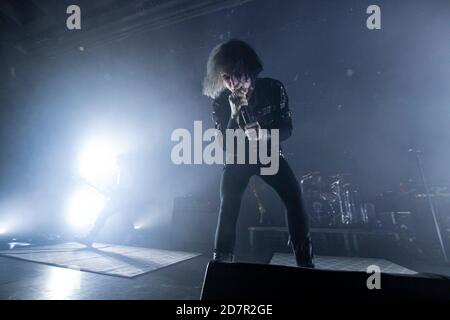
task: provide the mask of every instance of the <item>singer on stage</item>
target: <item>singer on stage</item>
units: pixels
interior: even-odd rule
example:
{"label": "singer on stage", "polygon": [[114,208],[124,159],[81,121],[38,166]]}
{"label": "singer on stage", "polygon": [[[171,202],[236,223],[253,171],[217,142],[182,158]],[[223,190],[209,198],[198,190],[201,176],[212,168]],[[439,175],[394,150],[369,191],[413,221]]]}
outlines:
{"label": "singer on stage", "polygon": [[[279,129],[279,140],[283,141],[289,138],[292,132],[292,122],[286,91],[281,81],[269,78],[257,78],[263,69],[261,60],[251,46],[242,41],[234,39],[219,45],[212,50],[207,63],[207,73],[204,80],[203,93],[213,99],[213,109],[212,114],[216,129],[221,131],[225,141],[226,129],[245,129],[246,135],[244,143],[248,144],[248,140],[268,139],[270,144],[270,135],[263,137],[259,132],[258,128],[269,129]],[[260,163],[254,164],[225,164],[222,175],[220,190],[221,201],[213,254],[214,260],[233,262],[237,222],[242,196],[252,175],[258,175],[276,191],[282,200],[286,208],[287,222],[293,249],[298,266],[312,268],[314,267],[312,246],[310,237],[308,217],[302,206],[300,185],[280,149],[279,158],[279,171],[274,175],[260,175]],[[255,130],[248,130],[249,121],[252,122],[251,127]]]}

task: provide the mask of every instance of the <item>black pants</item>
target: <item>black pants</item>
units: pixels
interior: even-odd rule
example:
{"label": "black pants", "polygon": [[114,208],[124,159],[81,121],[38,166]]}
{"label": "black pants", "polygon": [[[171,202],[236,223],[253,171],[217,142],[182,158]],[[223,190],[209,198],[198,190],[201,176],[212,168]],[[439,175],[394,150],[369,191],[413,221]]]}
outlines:
{"label": "black pants", "polygon": [[309,238],[309,222],[308,217],[303,208],[301,197],[301,191],[300,186],[291,168],[283,156],[280,156],[279,167],[277,174],[273,175],[260,175],[260,165],[238,164],[227,164],[224,168],[221,181],[221,202],[215,240],[215,251],[221,253],[233,253],[235,244],[236,228],[242,197],[250,179],[254,175],[258,175],[276,191],[285,205],[288,228],[291,238],[292,243],[295,245],[303,242]]}
{"label": "black pants", "polygon": [[120,234],[115,234],[117,239],[125,239],[134,229],[133,220],[134,204],[133,199],[130,192],[124,191],[119,190],[116,194],[112,195],[110,200],[107,202],[105,207],[102,211],[97,217],[93,227],[90,231],[87,237],[90,241],[94,241],[100,233],[109,219],[113,216],[117,214],[121,214],[127,219],[123,219],[122,226]]}

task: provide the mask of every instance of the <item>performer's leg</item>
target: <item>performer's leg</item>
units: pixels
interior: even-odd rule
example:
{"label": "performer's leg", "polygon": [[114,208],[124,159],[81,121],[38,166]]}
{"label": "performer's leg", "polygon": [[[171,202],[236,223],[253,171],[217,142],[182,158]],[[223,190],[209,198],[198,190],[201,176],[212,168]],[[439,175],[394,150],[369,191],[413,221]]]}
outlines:
{"label": "performer's leg", "polygon": [[309,229],[309,221],[308,216],[303,207],[301,196],[301,191],[300,186],[292,170],[284,157],[280,156],[279,169],[278,173],[274,175],[261,175],[259,176],[276,191],[282,200],[286,208],[287,223],[296,259],[298,266],[314,268],[312,246]]}
{"label": "performer's leg", "polygon": [[85,238],[83,242],[85,244],[89,246],[91,246],[103,228],[109,218],[117,212],[117,209],[115,204],[114,201],[108,201],[104,209],[97,217],[93,227]]}
{"label": "performer's leg", "polygon": [[239,213],[242,196],[244,192],[249,180],[252,175],[252,170],[251,166],[245,165],[228,165],[228,163],[223,170],[220,189],[221,201],[217,227],[216,232],[214,250],[214,260],[232,261],[235,243],[236,231],[236,225]]}

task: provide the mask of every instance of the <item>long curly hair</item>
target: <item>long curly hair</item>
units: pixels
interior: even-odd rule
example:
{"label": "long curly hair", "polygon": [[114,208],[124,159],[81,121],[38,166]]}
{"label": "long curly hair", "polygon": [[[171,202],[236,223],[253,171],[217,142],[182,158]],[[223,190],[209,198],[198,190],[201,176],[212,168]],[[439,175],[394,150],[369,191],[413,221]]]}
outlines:
{"label": "long curly hair", "polygon": [[207,66],[206,75],[203,82],[203,94],[212,98],[217,98],[225,88],[223,84],[221,73],[225,73],[237,76],[245,75],[255,79],[263,69],[263,65],[259,57],[251,46],[245,42],[237,39],[232,39],[216,46],[211,52],[208,59]]}

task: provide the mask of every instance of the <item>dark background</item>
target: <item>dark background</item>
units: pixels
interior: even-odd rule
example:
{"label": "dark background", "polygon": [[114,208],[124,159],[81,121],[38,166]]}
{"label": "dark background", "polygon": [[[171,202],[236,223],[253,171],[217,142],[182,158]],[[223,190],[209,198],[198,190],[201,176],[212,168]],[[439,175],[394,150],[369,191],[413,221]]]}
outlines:
{"label": "dark background", "polygon": [[[153,209],[147,214],[159,216],[161,224],[170,221],[172,202],[175,197],[192,195],[218,203],[221,165],[174,166],[170,161],[171,133],[176,128],[193,129],[193,120],[202,120],[205,128],[211,125],[211,101],[200,93],[208,53],[216,44],[234,37],[248,41],[262,57],[265,69],[262,75],[279,79],[286,85],[294,120],[294,135],[283,145],[290,163],[298,177],[312,171],[321,171],[324,175],[350,173],[369,200],[378,192],[397,189],[401,181],[419,177],[413,156],[406,151],[411,148],[423,150],[425,171],[433,184],[450,182],[449,120],[450,116],[450,2],[437,0],[366,1],[362,0],[319,1],[305,0],[203,1],[61,1],[57,0],[13,1],[0,0],[0,217],[18,204],[25,224],[37,230],[61,223],[66,199],[73,187],[72,173],[81,143],[92,133],[110,134],[112,138],[124,136],[133,142],[131,148],[138,156],[143,196]],[[65,7],[76,3],[82,8],[82,31],[68,31],[65,26]],[[272,191],[257,183],[276,224],[280,222],[281,206]],[[371,3],[381,6],[382,30],[368,30],[366,9]],[[255,224],[257,217],[255,200],[247,193],[245,202],[248,224]]]}

